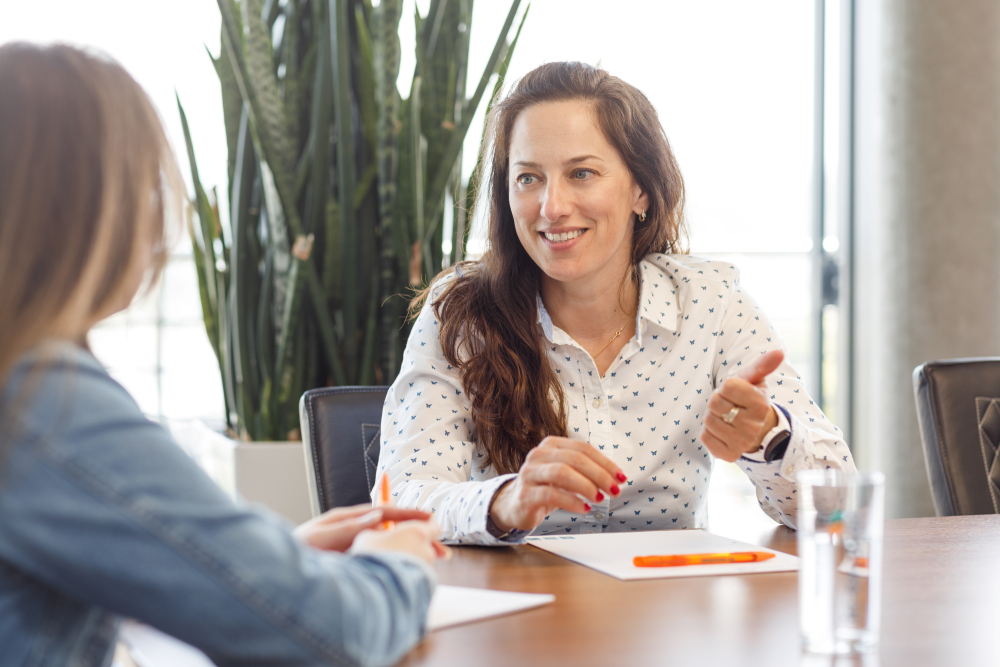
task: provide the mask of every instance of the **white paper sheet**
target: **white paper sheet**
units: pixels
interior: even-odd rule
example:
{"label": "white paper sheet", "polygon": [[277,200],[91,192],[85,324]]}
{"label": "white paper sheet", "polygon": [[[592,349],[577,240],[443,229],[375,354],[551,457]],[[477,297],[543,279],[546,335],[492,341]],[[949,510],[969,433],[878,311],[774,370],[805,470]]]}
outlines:
{"label": "white paper sheet", "polygon": [[201,651],[152,627],[130,620],[122,624],[118,639],[126,645],[133,660],[138,667],[215,667],[214,663]]}
{"label": "white paper sheet", "polygon": [[[528,544],[622,580],[631,580],[793,571],[798,570],[799,559],[794,556],[697,530],[668,530],[664,531],[539,536],[525,538]],[[774,558],[759,562],[745,563],[697,565],[674,567],[640,568],[633,565],[632,561],[635,556],[736,552],[761,551],[777,554]]]}
{"label": "white paper sheet", "polygon": [[[556,596],[548,594],[531,594],[440,585],[435,590],[428,613],[428,630],[432,631],[538,607],[553,602]],[[133,621],[126,621],[122,626],[119,638],[128,648],[133,659],[139,667],[215,667],[213,663],[199,650],[152,627]]]}
{"label": "white paper sheet", "polygon": [[550,594],[533,594],[439,585],[436,589],[432,599],[428,615],[428,627],[431,631],[529,609],[551,603],[555,600],[555,596]]}

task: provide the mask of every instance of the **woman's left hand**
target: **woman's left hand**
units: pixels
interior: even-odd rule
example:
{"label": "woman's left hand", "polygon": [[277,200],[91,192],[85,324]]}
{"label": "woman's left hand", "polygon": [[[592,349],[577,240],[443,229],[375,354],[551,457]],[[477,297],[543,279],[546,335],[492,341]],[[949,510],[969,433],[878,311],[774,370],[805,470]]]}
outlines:
{"label": "woman's left hand", "polygon": [[[714,456],[730,462],[736,461],[744,454],[758,451],[766,434],[778,424],[777,416],[769,398],[765,381],[767,376],[778,368],[785,356],[779,349],[762,355],[756,362],[725,380],[714,392],[708,404],[708,409],[700,439]],[[728,422],[726,418],[735,409],[735,414]]]}
{"label": "woman's left hand", "polygon": [[402,522],[411,520],[426,521],[430,518],[430,514],[419,510],[384,507],[374,508],[369,504],[361,504],[350,507],[334,508],[296,527],[293,533],[301,542],[322,550],[343,552],[350,548],[355,538],[361,531],[375,528],[382,521]]}

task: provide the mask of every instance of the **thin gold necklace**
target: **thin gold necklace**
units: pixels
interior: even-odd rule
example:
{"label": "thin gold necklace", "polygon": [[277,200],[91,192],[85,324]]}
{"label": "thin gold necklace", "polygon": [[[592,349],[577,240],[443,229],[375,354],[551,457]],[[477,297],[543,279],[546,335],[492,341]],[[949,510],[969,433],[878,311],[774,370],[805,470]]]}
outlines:
{"label": "thin gold necklace", "polygon": [[616,340],[621,334],[624,329],[628,324],[631,318],[625,322],[620,329],[618,329],[609,341],[596,353],[592,355],[592,358],[596,360],[596,358]]}

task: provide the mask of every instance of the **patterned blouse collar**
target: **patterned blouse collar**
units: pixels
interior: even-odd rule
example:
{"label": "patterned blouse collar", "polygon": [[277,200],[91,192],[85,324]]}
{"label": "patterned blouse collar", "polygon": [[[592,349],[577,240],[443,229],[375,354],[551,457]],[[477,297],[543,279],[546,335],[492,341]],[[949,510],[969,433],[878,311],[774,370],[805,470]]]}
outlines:
{"label": "patterned blouse collar", "polygon": [[[678,287],[669,273],[670,260],[668,255],[651,254],[640,262],[640,305],[636,321],[637,342],[642,346],[644,329],[643,319],[667,331],[675,331],[679,314],[678,302]],[[553,324],[539,293],[536,298],[538,312],[536,321],[541,325],[544,335],[552,344],[575,344],[570,336]]]}

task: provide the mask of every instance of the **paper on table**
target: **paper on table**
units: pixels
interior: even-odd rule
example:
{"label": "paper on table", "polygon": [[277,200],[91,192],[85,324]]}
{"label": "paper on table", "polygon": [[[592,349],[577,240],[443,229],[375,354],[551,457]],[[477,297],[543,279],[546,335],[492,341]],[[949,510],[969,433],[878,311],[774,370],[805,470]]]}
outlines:
{"label": "paper on table", "polygon": [[[795,571],[799,566],[797,557],[709,533],[698,529],[613,533],[540,536],[525,538],[528,544],[622,580],[630,580]],[[675,567],[640,568],[633,565],[632,560],[636,556],[736,552],[740,551],[763,551],[776,554],[774,558],[759,562],[698,565]]]}
{"label": "paper on table", "polygon": [[[554,602],[555,596],[550,594],[532,594],[438,585],[433,595],[428,614],[428,630],[431,631],[529,609]],[[118,638],[128,647],[133,659],[139,667],[215,667],[201,651],[154,628],[134,621],[124,621]]]}
{"label": "paper on table", "polygon": [[122,624],[118,639],[126,645],[133,660],[138,667],[215,667],[213,662],[201,651],[152,627],[128,619]]}
{"label": "paper on table", "polygon": [[433,595],[428,615],[428,629],[432,631],[444,628],[529,609],[551,603],[555,600],[555,596],[550,594],[533,594],[439,585]]}

